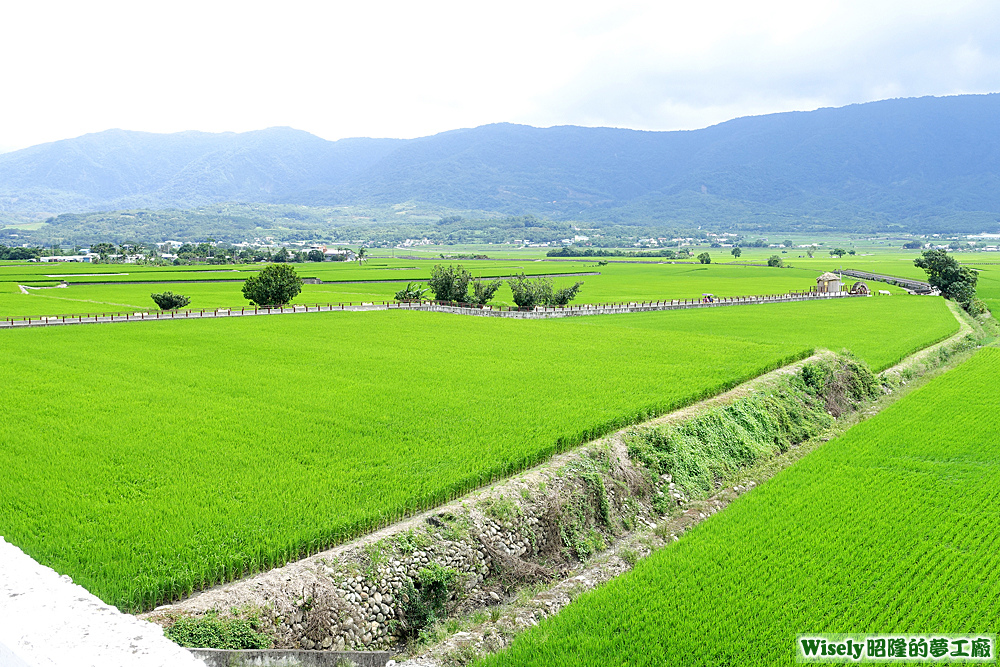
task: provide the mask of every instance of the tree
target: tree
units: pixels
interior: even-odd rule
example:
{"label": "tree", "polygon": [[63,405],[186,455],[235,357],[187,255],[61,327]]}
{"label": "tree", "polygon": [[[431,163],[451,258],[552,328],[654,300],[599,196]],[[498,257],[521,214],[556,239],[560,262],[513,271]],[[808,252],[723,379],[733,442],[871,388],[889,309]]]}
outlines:
{"label": "tree", "polygon": [[573,286],[554,291],[551,279],[542,276],[530,281],[523,273],[508,280],[512,291],[515,304],[520,308],[533,308],[537,306],[565,306],[577,295],[583,283],[578,281]]}
{"label": "tree", "polygon": [[282,247],[278,252],[272,254],[270,261],[280,263],[288,262],[291,258],[290,254],[286,248]]}
{"label": "tree", "polygon": [[741,256],[742,252],[741,248],[738,246],[734,246],[731,250],[731,254],[732,254],[734,258],[738,258]]}
{"label": "tree", "polygon": [[904,243],[902,247],[905,249],[920,249],[924,246],[923,242],[914,240]]}
{"label": "tree", "polygon": [[842,248],[836,248],[832,250],[828,253],[832,256],[836,256],[842,258],[848,252]]}
{"label": "tree", "polygon": [[921,257],[914,260],[914,265],[925,270],[927,274],[929,283],[940,290],[942,295],[959,303],[967,310],[973,309],[975,306],[978,272],[967,267],[960,266],[957,260],[944,250],[931,249],[923,251]]}
{"label": "tree", "polygon": [[793,246],[793,242],[790,240],[784,240],[782,244],[783,245],[787,248],[791,248]]}
{"label": "tree", "polygon": [[307,257],[308,261],[313,262],[320,262],[324,261],[325,257],[323,252],[317,249],[309,250]]}
{"label": "tree", "polygon": [[419,283],[415,283],[409,282],[406,287],[395,294],[395,300],[400,301],[420,301],[424,293],[428,292],[427,288],[420,288]]}
{"label": "tree", "polygon": [[854,256],[856,255],[856,251],[855,249],[851,249],[847,251],[849,255]]}
{"label": "tree", "polygon": [[560,289],[554,292],[546,305],[553,306],[566,306],[576,296],[583,284],[583,281],[578,281],[572,286]]}
{"label": "tree", "polygon": [[711,264],[711,258],[708,252],[703,252],[697,256],[698,262],[702,264]]}
{"label": "tree", "polygon": [[363,262],[367,261],[368,257],[368,252],[366,247],[361,246],[357,253],[357,259],[359,266],[363,265]]}
{"label": "tree", "polygon": [[259,306],[282,306],[288,303],[301,292],[302,280],[298,275],[293,267],[287,264],[273,264],[265,267],[256,275],[248,278],[243,285],[242,292],[245,298]]}
{"label": "tree", "polygon": [[497,279],[487,282],[477,279],[472,282],[473,292],[468,297],[469,302],[481,306],[486,305],[493,297],[502,285],[502,281]]}
{"label": "tree", "polygon": [[767,261],[767,265],[770,267],[783,267],[783,262],[779,255],[772,255]]}
{"label": "tree", "polygon": [[114,254],[115,252],[115,246],[111,243],[103,242],[92,245],[91,252],[98,254],[102,262],[106,262],[109,255]]}
{"label": "tree", "polygon": [[167,291],[159,294],[151,294],[151,297],[161,310],[166,311],[175,310],[187,306],[190,302],[190,298]]}
{"label": "tree", "polygon": [[466,302],[468,297],[468,286],[472,279],[472,275],[460,265],[454,267],[450,265],[446,268],[440,265],[435,265],[428,285],[438,301],[457,302]]}

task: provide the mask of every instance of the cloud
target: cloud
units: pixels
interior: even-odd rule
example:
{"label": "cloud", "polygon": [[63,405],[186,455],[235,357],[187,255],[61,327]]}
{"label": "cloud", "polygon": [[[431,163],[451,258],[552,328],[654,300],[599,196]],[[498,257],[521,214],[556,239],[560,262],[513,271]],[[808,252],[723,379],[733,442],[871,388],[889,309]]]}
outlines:
{"label": "cloud", "polygon": [[20,146],[115,127],[152,131],[240,131],[287,124],[332,139],[348,136],[414,136],[507,120],[537,125],[580,124],[666,130],[701,127],[737,116],[847,104],[891,97],[1000,91],[1000,8],[980,0],[929,1],[860,0],[744,0],[580,2],[574,3],[514,0],[500,4],[457,2],[394,2],[340,3],[185,0],[141,3],[97,0],[90,2],[17,3],[11,7],[0,30],[0,76],[5,97],[0,109],[0,144]]}
{"label": "cloud", "polygon": [[[804,110],[896,97],[994,92],[1000,89],[1000,44],[994,37],[1000,27],[1000,8],[986,3],[970,2],[943,10],[938,5],[913,3],[839,3],[835,6],[809,5],[811,13],[785,16],[783,22],[756,21],[744,15],[742,27],[730,23],[713,35],[717,38],[696,48],[688,38],[680,49],[668,45],[650,50],[649,33],[656,30],[655,23],[623,32],[613,41],[621,48],[608,50],[578,78],[539,101],[535,112],[544,124],[571,123],[657,129],[697,128],[739,116],[790,110]],[[668,41],[678,28],[665,25],[663,38]],[[718,15],[723,3],[709,4]]]}

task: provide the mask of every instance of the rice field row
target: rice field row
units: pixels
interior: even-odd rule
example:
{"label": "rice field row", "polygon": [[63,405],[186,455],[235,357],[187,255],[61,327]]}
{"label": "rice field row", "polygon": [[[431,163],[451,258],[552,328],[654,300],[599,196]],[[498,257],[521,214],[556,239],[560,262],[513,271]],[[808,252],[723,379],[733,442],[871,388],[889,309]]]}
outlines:
{"label": "rice field row", "polygon": [[[752,266],[672,264],[621,264],[567,266],[561,263],[548,262],[534,265],[536,272],[563,272],[569,270],[597,272],[601,275],[553,278],[556,288],[568,286],[579,280],[585,283],[575,303],[598,303],[700,298],[703,293],[713,293],[720,297],[783,293],[809,290],[819,272],[813,269],[782,269]],[[20,317],[112,311],[151,311],[156,309],[149,294],[169,290],[191,297],[191,308],[242,307],[249,304],[241,292],[242,282],[224,282],[145,284],[73,284],[66,288],[30,290],[27,295],[21,293],[16,282],[0,282],[0,317]],[[302,304],[377,301],[393,300],[394,295],[403,285],[396,283],[339,282],[316,285],[308,283],[294,302]],[[496,305],[513,305],[513,297],[506,282],[493,300]],[[879,284],[879,289],[889,288],[894,294],[906,294],[902,289]],[[420,270],[427,276],[435,262],[427,262]],[[307,276],[309,265],[298,265],[298,270]],[[56,283],[21,282],[22,284],[51,286]],[[465,264],[472,270],[479,266]]]}
{"label": "rice field row", "polygon": [[715,393],[819,347],[850,348],[874,366],[885,367],[915,349],[951,334],[958,326],[941,299],[896,298],[797,303],[537,321],[470,318],[419,312],[324,313],[299,316],[6,331],[0,340],[4,350],[0,371],[0,535],[111,603],[127,609],[146,608],[201,587],[304,555],[533,463],[582,440]]}
{"label": "rice field row", "polygon": [[510,650],[481,661],[482,666],[617,665],[765,665],[796,664],[795,640],[798,633],[927,634],[940,632],[990,634],[1000,632],[1000,529],[1000,398],[994,388],[1000,369],[1000,350],[986,347],[967,363],[935,380],[790,467],[619,578],[586,595],[516,640]]}

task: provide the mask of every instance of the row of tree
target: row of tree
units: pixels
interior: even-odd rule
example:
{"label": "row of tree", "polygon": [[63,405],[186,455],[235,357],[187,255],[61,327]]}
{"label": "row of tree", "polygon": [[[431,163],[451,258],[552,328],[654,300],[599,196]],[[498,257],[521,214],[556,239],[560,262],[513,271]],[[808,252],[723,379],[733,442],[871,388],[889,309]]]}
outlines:
{"label": "row of tree", "polygon": [[[427,284],[428,288],[421,288],[419,284],[411,283],[395,294],[397,301],[419,301],[429,290],[434,296],[434,300],[485,306],[502,286],[503,281],[498,278],[487,280],[475,277],[460,265],[447,267],[436,265]],[[533,308],[537,306],[565,306],[578,294],[583,282],[577,282],[572,286],[559,289],[555,289],[550,278],[542,276],[530,279],[522,273],[507,280],[512,292],[514,303],[520,308]]]}

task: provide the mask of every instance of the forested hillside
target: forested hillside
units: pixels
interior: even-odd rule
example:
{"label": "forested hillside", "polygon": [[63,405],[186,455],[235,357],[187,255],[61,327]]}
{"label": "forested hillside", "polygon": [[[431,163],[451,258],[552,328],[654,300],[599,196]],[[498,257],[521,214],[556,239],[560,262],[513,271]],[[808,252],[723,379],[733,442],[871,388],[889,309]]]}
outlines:
{"label": "forested hillside", "polygon": [[189,208],[222,202],[385,207],[406,203],[447,211],[479,211],[507,215],[531,214],[552,220],[686,227],[702,225],[758,229],[957,231],[995,230],[1000,216],[1000,94],[891,100],[846,107],[741,118],[697,131],[655,132],[568,126],[543,129],[502,123],[409,140],[351,139],[332,142],[286,127],[239,134],[186,133],[161,135],[113,130],[0,155],[0,218],[42,221],[58,213],[138,208]]}

